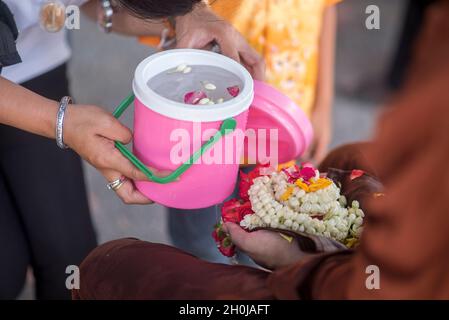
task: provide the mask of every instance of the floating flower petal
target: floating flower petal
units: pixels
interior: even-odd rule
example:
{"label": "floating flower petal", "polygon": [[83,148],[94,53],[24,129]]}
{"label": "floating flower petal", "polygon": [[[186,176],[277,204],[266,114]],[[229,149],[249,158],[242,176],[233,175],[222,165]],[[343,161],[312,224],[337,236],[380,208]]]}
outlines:
{"label": "floating flower petal", "polygon": [[198,104],[201,100],[207,98],[207,96],[205,92],[201,91],[194,91],[192,92],[188,92],[184,97],[184,103],[194,105]]}
{"label": "floating flower petal", "polygon": [[231,86],[233,87],[228,87],[227,90],[229,94],[233,97],[237,97],[239,95],[240,91],[240,90],[239,86]]}

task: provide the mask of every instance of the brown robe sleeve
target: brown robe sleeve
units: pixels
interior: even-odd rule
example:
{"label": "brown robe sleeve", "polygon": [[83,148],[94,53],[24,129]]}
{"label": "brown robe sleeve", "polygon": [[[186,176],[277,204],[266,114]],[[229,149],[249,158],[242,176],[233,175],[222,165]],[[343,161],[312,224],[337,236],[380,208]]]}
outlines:
{"label": "brown robe sleeve", "polygon": [[80,289],[72,292],[73,299],[92,300],[102,299],[113,300],[119,299],[134,300],[160,299],[165,300],[173,299],[190,300],[240,299],[257,300],[273,299],[273,295],[266,286],[266,280],[269,274],[262,270],[245,266],[236,266],[206,262],[176,248],[165,245],[127,238],[108,242],[98,247],[90,253],[80,266]]}

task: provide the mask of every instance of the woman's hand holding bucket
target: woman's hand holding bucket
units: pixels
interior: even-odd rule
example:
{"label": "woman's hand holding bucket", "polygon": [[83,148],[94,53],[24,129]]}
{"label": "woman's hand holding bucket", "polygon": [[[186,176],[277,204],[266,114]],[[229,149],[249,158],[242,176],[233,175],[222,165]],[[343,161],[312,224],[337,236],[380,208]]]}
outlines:
{"label": "woman's hand holding bucket", "polygon": [[241,34],[229,23],[215,14],[206,4],[202,3],[197,6],[190,14],[176,18],[176,26],[177,48],[206,48],[212,43],[217,43],[220,47],[221,52],[225,55],[244,65],[256,80],[264,80],[265,76],[265,66],[263,58],[252,48]]}
{"label": "woman's hand holding bucket", "polygon": [[117,182],[112,188],[122,200],[125,204],[149,204],[153,202],[147,198],[137,190],[131,180],[148,180],[146,176],[122,155],[114,145],[114,141],[119,141],[125,144],[129,143],[132,139],[132,134],[130,130],[116,119],[109,113],[99,107],[88,105],[75,105],[68,108],[65,121],[64,130],[64,139],[67,145],[102,173],[109,182]]}

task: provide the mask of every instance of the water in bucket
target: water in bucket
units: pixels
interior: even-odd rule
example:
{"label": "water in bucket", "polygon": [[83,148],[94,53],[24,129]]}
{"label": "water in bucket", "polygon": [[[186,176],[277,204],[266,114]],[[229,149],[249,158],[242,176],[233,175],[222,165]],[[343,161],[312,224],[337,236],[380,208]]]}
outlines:
{"label": "water in bucket", "polygon": [[232,99],[238,95],[243,85],[242,80],[235,74],[222,68],[214,66],[198,65],[189,66],[187,65],[181,65],[176,68],[160,73],[153,77],[148,82],[148,86],[156,93],[170,100],[177,102],[198,105],[207,104],[209,105],[222,103]]}

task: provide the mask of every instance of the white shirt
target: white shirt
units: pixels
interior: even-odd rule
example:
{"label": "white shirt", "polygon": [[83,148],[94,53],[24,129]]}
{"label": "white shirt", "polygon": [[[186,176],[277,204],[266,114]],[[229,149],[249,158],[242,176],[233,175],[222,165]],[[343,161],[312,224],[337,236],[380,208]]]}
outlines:
{"label": "white shirt", "polygon": [[[49,33],[40,26],[39,21],[39,14],[41,7],[45,0],[3,0],[9,8],[13,14],[19,31],[19,36],[17,40],[17,48],[23,62],[13,66],[5,67],[2,72],[2,76],[16,83],[22,83],[41,75],[57,67],[66,62],[71,57],[71,50],[67,41],[65,28],[56,33]],[[66,5],[80,5],[88,0],[58,0]]]}

